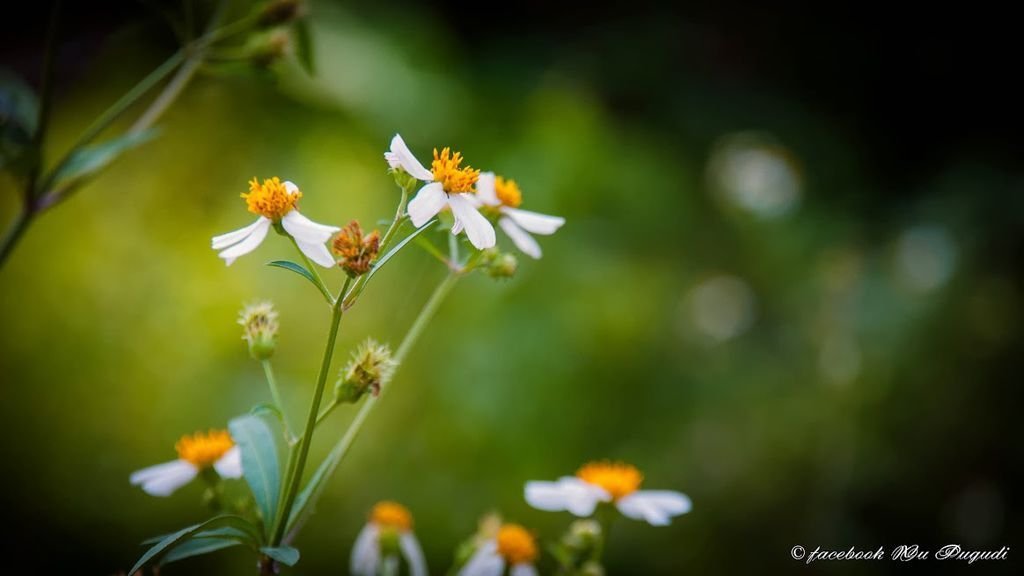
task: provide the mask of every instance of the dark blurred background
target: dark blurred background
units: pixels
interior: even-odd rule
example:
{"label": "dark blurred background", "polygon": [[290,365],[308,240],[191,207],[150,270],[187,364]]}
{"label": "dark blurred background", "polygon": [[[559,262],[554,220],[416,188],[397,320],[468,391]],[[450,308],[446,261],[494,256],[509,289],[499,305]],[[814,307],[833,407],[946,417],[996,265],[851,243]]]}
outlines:
{"label": "dark blurred background", "polygon": [[[899,573],[913,567],[893,562],[799,564],[788,557],[792,545],[829,548],[960,544],[981,550],[1011,546],[1010,560],[968,567],[981,574],[1019,574],[1021,457],[1021,254],[1024,218],[1019,30],[1015,19],[984,4],[916,10],[858,4],[748,6],[737,2],[597,5],[310,2],[317,73],[312,79],[289,57],[265,69],[210,65],[161,121],[161,138],[129,153],[86,189],[39,220],[0,273],[3,479],[0,484],[8,547],[41,573],[113,574],[135,561],[141,540],[202,518],[198,485],[159,500],[127,485],[130,471],[172,458],[179,435],[219,425],[267,397],[259,367],[248,359],[233,320],[242,302],[271,297],[282,312],[282,337],[276,364],[292,418],[304,414],[328,321],[313,292],[292,276],[262,265],[288,248],[274,240],[227,270],[207,245],[211,236],[249,223],[238,194],[251,176],[292,178],[304,189],[303,212],[319,222],[375,221],[390,214],[397,197],[380,155],[397,130],[422,159],[433,146],[454,145],[474,165],[514,176],[524,189],[524,208],[566,216],[568,224],[507,284],[476,277],[458,286],[396,380],[396,386],[337,475],[298,544],[304,557],[293,573],[345,573],[352,539],[375,500],[396,499],[411,507],[434,573],[446,571],[455,545],[493,508],[553,539],[571,518],[532,510],[522,501],[522,482],[570,474],[587,459],[621,458],[643,469],[647,487],[683,490],[695,508],[665,529],[620,519],[606,556],[611,575],[744,572]],[[177,3],[65,3],[51,155],[63,151],[92,118],[177,48],[161,13],[181,10]],[[343,326],[338,358],[368,334],[396,343],[442,272],[426,254],[409,251],[384,273]],[[5,5],[2,63],[36,84],[47,8]],[[167,567],[164,573],[252,573],[249,556],[229,553]],[[0,215],[6,223],[17,206],[12,183],[0,178]],[[313,452],[321,456],[352,414],[339,414]],[[927,571],[967,571],[967,565],[929,563]]]}

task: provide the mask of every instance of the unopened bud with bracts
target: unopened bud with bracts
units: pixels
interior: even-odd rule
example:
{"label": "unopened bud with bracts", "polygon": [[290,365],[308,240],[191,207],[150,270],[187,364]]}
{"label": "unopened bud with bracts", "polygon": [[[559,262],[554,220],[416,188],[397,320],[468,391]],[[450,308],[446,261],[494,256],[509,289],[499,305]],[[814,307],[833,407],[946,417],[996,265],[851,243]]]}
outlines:
{"label": "unopened bud with bracts", "polygon": [[278,314],[270,301],[263,301],[246,306],[240,313],[238,322],[243,328],[243,339],[247,342],[250,354],[257,360],[265,360],[270,358],[275,351],[278,328]]}
{"label": "unopened bud with bracts", "polygon": [[339,257],[338,264],[349,276],[355,278],[368,272],[377,256],[380,248],[380,234],[376,229],[365,236],[358,221],[353,220],[341,230],[334,240],[332,246],[334,251]]}
{"label": "unopened bud with bracts", "polygon": [[292,47],[292,41],[290,33],[286,29],[278,28],[251,35],[247,43],[248,55],[251,63],[260,68],[268,68],[286,55]]}
{"label": "unopened bud with bracts", "polygon": [[307,11],[306,2],[303,0],[270,0],[259,7],[259,15],[257,21],[259,26],[264,28],[277,26],[289,23],[305,16]]}
{"label": "unopened bud with bracts", "polygon": [[380,344],[372,339],[367,339],[353,353],[349,361],[342,370],[335,386],[335,398],[340,403],[356,403],[368,392],[375,396],[379,393],[381,386],[387,383],[396,367],[390,349],[387,345]]}
{"label": "unopened bud with bracts", "polygon": [[483,251],[481,263],[483,270],[491,277],[497,279],[505,279],[513,277],[518,268],[518,260],[513,254],[499,251],[496,247]]}
{"label": "unopened bud with bracts", "polygon": [[598,564],[590,561],[601,548],[603,536],[601,526],[597,521],[590,519],[584,519],[573,522],[561,539],[558,546],[561,551],[562,561],[572,574],[585,574],[597,576],[603,574],[603,568]]}

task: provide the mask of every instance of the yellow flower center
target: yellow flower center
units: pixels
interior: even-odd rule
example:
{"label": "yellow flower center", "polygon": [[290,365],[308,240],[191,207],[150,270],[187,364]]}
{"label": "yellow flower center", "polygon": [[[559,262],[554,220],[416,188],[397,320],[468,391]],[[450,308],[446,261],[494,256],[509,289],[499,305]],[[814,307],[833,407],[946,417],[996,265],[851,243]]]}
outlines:
{"label": "yellow flower center", "polygon": [[376,504],[371,511],[370,516],[370,521],[385,529],[393,529],[400,532],[405,532],[411,530],[413,524],[413,520],[411,515],[407,508],[393,501],[383,501]]}
{"label": "yellow flower center", "polygon": [[264,180],[261,185],[254,177],[249,183],[249,192],[240,194],[246,201],[248,209],[251,213],[263,216],[275,222],[279,221],[282,217],[295,208],[298,201],[302,196],[301,192],[297,190],[293,193],[289,193],[285,184],[280,181],[278,177]]}
{"label": "yellow flower center", "polygon": [[188,462],[201,469],[210,467],[235,445],[229,433],[225,430],[217,430],[211,429],[208,433],[198,432],[192,435],[184,435],[175,445],[179,458]]}
{"label": "yellow flower center", "polygon": [[458,152],[453,152],[446,146],[440,153],[434,148],[431,170],[435,181],[441,183],[445,192],[450,193],[472,193],[474,184],[478,181],[479,171],[468,166],[464,168],[460,166],[463,161],[462,153]]}
{"label": "yellow flower center", "polygon": [[499,529],[496,538],[498,553],[511,565],[533,562],[537,556],[537,549],[535,540],[531,533],[519,524],[505,524]]}
{"label": "yellow flower center", "polygon": [[520,188],[514,180],[508,179],[508,180],[498,175],[495,179],[495,192],[498,199],[503,205],[513,208],[518,207],[522,201],[522,194]]}
{"label": "yellow flower center", "polygon": [[633,466],[623,463],[604,462],[592,462],[585,465],[577,471],[577,477],[586,482],[599,486],[605,490],[616,500],[634,492],[638,489],[643,479],[643,475]]}

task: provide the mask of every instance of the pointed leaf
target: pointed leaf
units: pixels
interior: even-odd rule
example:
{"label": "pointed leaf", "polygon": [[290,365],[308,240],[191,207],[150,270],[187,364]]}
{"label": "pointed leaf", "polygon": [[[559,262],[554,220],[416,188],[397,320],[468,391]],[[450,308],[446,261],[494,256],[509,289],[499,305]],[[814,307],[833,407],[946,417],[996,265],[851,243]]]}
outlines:
{"label": "pointed leaf", "polygon": [[315,75],[313,45],[311,31],[307,20],[298,20],[293,26],[295,41],[296,56],[304,70],[311,76]]}
{"label": "pointed leaf", "polygon": [[157,132],[153,129],[135,133],[129,133],[96,145],[84,147],[74,152],[53,177],[54,189],[64,190],[80,184],[87,178],[96,174],[115,160],[126,151],[136,147],[154,138]]}
{"label": "pointed leaf", "polygon": [[38,159],[38,152],[33,142],[33,137],[37,129],[38,117],[38,104],[34,91],[10,70],[0,68],[0,169],[10,169],[13,173],[24,174],[30,171],[31,167]]}
{"label": "pointed leaf", "polygon": [[225,515],[215,517],[201,523],[183,529],[166,536],[144,553],[128,573],[134,574],[151,561],[172,548],[188,541],[205,530],[228,527],[234,528],[256,539],[255,527],[248,521],[238,516]]}
{"label": "pointed leaf", "polygon": [[228,548],[242,545],[242,543],[235,540],[216,538],[205,538],[197,537],[178,545],[174,548],[163,557],[160,562],[161,565],[170,563],[188,558],[202,555]]}
{"label": "pointed leaf", "polygon": [[300,553],[296,548],[286,545],[275,547],[263,547],[259,550],[271,558],[287,566],[293,566],[299,561]]}
{"label": "pointed leaf", "polygon": [[366,282],[370,280],[376,272],[380,269],[403,248],[410,242],[429,228],[435,222],[432,219],[419,228],[415,230],[403,239],[375,262],[369,273]]}
{"label": "pointed leaf", "polygon": [[278,443],[279,435],[275,434],[267,419],[257,415],[245,415],[229,421],[229,432],[241,451],[243,473],[262,515],[265,529],[269,531],[277,510],[281,479]]}
{"label": "pointed leaf", "polygon": [[309,270],[298,263],[286,260],[277,260],[266,263],[269,266],[276,267],[291,271],[303,277],[315,286],[324,296],[330,303],[334,297],[324,289]]}

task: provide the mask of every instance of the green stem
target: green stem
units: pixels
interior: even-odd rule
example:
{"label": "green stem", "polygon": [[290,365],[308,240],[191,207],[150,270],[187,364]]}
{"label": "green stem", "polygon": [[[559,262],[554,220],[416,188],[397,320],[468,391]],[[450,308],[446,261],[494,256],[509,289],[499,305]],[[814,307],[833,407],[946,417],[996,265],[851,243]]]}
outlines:
{"label": "green stem", "polygon": [[340,403],[335,398],[318,416],[315,423],[315,426],[319,426]]}
{"label": "green stem", "polygon": [[[399,368],[413,346],[418,340],[434,315],[461,275],[460,271],[451,271],[435,289],[401,342],[393,358],[395,362],[395,371]],[[391,387],[390,381],[382,386],[379,395],[375,398],[367,399],[353,419],[345,433],[332,449],[326,460],[329,464],[324,477],[329,478],[336,469],[359,434],[366,420]],[[305,511],[299,510],[294,521],[288,522],[293,533],[297,530]],[[323,481],[315,495],[306,501],[306,509],[318,499],[320,492],[327,483]]]}
{"label": "green stem", "polygon": [[291,428],[288,419],[273,370],[272,365],[269,359],[266,359],[261,362],[270,390],[273,401],[278,410],[280,411],[284,428],[285,436],[290,439],[292,438]]}
{"label": "green stem", "polygon": [[32,221],[33,213],[28,205],[23,205],[5,236],[0,244],[0,269],[2,267],[18,242],[24,234]]}
{"label": "green stem", "polygon": [[318,415],[321,402],[332,360],[341,318],[344,312],[342,305],[343,300],[341,296],[350,285],[349,278],[332,307],[332,315],[327,342],[302,437],[297,447],[298,451],[294,466],[289,471],[283,500],[278,510],[274,523],[274,528],[271,540],[271,545],[275,546],[279,544],[284,534],[286,520],[297,495],[303,473]]}

